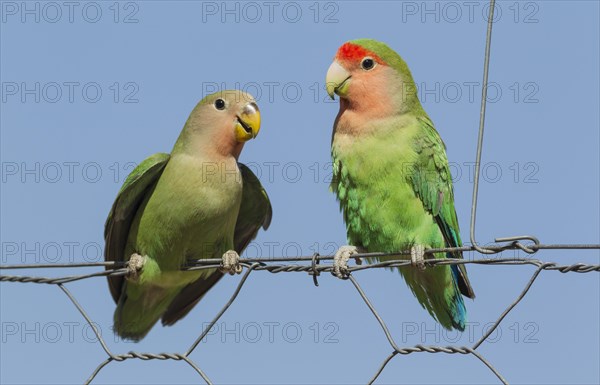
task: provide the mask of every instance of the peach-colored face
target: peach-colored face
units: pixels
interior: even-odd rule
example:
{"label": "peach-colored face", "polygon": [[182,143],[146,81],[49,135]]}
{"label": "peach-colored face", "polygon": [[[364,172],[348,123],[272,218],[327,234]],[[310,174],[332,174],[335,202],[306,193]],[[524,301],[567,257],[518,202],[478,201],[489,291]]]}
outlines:
{"label": "peach-colored face", "polygon": [[243,147],[244,143],[256,137],[260,128],[260,115],[258,107],[256,103],[252,97],[240,97],[240,93],[234,93],[231,95],[223,94],[212,102],[212,113],[220,122],[216,125],[227,129],[217,135],[216,145],[222,152],[231,154],[237,159]]}
{"label": "peach-colored face", "polygon": [[346,43],[339,48],[334,61],[327,74],[327,83],[328,91],[333,98],[333,92],[340,96],[342,108],[349,107],[353,109],[368,112],[370,117],[383,116],[389,113],[388,108],[391,107],[389,100],[391,90],[388,83],[395,73],[378,55],[358,45],[351,43]]}
{"label": "peach-colored face", "polygon": [[256,137],[260,129],[261,122],[259,109],[253,97],[236,90],[219,92],[206,97],[194,108],[186,125],[188,145],[193,145],[195,151],[204,153],[212,151],[224,156],[232,155],[238,157],[244,143]]}

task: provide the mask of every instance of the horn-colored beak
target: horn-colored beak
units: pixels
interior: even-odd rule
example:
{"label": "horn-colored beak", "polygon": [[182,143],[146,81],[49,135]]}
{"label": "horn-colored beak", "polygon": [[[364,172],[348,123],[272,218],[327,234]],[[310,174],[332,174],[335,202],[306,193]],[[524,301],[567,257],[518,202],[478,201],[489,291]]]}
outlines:
{"label": "horn-colored beak", "polygon": [[338,94],[341,98],[346,95],[351,76],[349,72],[345,69],[336,61],[334,61],[329,68],[327,72],[326,79],[326,89],[329,96],[334,100],[334,93]]}
{"label": "horn-colored beak", "polygon": [[235,126],[235,134],[237,142],[245,142],[256,137],[260,130],[261,119],[259,109],[256,103],[250,101],[238,116],[238,120]]}

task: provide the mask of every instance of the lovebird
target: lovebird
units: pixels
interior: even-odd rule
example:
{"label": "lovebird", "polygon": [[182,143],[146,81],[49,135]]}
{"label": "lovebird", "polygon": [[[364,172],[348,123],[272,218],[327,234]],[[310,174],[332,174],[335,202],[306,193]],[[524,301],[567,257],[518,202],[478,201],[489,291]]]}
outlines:
{"label": "lovebird", "polygon": [[114,331],[121,338],[136,341],[141,340],[161,317],[163,325],[172,325],[188,314],[200,300],[224,275],[219,269],[181,271],[188,260],[222,258],[225,253],[241,254],[260,229],[269,227],[272,215],[272,209],[267,193],[249,167],[237,162],[244,144],[257,136],[260,128],[260,112],[252,95],[236,91],[222,91],[205,97],[196,105],[186,122],[170,154],[157,153],[144,160],[130,173],[120,190],[105,223],[105,261],[126,261],[136,268],[126,278],[119,276],[108,277],[110,292],[117,305],[114,315]]}
{"label": "lovebird", "polygon": [[[340,47],[326,75],[326,89],[332,100],[336,93],[340,99],[340,108],[334,124],[332,143],[333,176],[331,189],[336,195],[342,209],[350,246],[342,246],[336,254],[336,259],[343,255],[350,256],[360,252],[395,252],[410,249],[413,266],[397,268],[419,302],[444,328],[464,331],[467,313],[462,296],[474,299],[475,295],[468,278],[465,265],[423,267],[425,248],[457,247],[462,245],[454,202],[453,187],[444,144],[418,99],[417,89],[410,71],[404,60],[384,43],[369,39],[359,39],[347,42]],[[435,254],[435,258],[462,258],[461,252]],[[386,258],[368,258],[369,262],[382,261]]]}

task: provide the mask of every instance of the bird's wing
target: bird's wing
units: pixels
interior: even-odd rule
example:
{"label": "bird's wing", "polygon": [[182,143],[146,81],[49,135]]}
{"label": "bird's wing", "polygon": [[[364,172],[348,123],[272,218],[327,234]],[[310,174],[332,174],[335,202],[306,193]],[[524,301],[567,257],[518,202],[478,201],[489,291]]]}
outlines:
{"label": "bird's wing", "polygon": [[235,250],[240,254],[256,236],[260,228],[267,230],[270,225],[272,217],[272,207],[266,191],[258,179],[248,167],[240,163],[239,165],[243,180],[243,190],[242,201],[236,224],[234,236],[234,242]]}
{"label": "bird's wing", "polygon": [[[128,175],[115,200],[106,221],[104,234],[105,242],[105,261],[112,261],[121,262],[127,260],[129,256],[124,255],[127,240],[132,222],[141,203],[159,178],[171,155],[164,153],[157,153],[144,160]],[[109,287],[114,301],[118,303],[124,281],[123,276],[108,277]],[[106,266],[107,270],[113,268]]]}
{"label": "bird's wing", "polygon": [[[452,181],[444,144],[429,118],[423,117],[418,120],[422,126],[424,134],[418,139],[415,145],[418,155],[412,174],[412,184],[416,194],[421,200],[425,208],[433,216],[441,231],[448,247],[458,247],[462,246],[457,215],[454,204],[454,197]],[[475,294],[468,279],[465,267],[461,265],[452,265],[452,270],[461,293],[470,298],[474,298]],[[463,258],[462,252],[447,253],[447,257],[458,258]]]}

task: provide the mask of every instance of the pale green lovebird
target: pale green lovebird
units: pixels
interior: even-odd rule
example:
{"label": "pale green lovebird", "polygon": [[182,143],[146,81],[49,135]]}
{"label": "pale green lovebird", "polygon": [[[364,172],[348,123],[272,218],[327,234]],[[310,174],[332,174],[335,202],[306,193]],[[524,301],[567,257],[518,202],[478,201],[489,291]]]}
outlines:
{"label": "pale green lovebird", "polygon": [[162,153],[155,154],[144,160],[131,172],[118,194],[105,224],[105,261],[128,261],[129,265],[140,268],[139,273],[108,278],[110,292],[117,305],[114,315],[114,332],[122,338],[138,341],[143,338],[161,317],[163,325],[172,325],[187,314],[224,274],[218,269],[187,271],[180,270],[188,260],[222,258],[225,253],[241,253],[261,228],[267,229],[271,221],[272,211],[269,199],[258,179],[249,168],[237,161],[245,142],[256,137],[260,128],[260,115],[258,107],[252,96],[238,91],[224,91],[204,97],[192,111],[170,154]]}
{"label": "pale green lovebird", "polygon": [[[329,95],[333,98],[335,92],[340,98],[340,109],[334,124],[332,144],[332,153],[334,177],[331,186],[340,203],[347,229],[349,245],[339,249],[335,258],[352,256],[358,252],[393,252],[410,249],[414,267],[403,267],[398,270],[422,306],[445,328],[465,330],[466,310],[462,296],[475,298],[464,264],[423,268],[424,248],[458,247],[462,245],[454,202],[453,187],[444,144],[418,99],[417,88],[407,65],[399,55],[383,43],[368,39],[360,39],[345,43],[339,49],[327,73],[326,84]],[[435,254],[435,258],[462,258],[461,252]]]}

